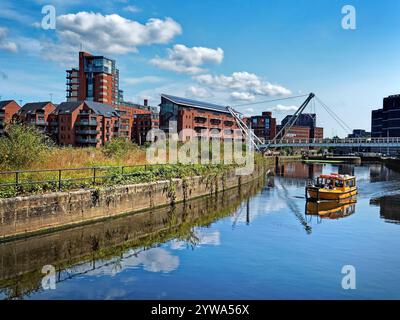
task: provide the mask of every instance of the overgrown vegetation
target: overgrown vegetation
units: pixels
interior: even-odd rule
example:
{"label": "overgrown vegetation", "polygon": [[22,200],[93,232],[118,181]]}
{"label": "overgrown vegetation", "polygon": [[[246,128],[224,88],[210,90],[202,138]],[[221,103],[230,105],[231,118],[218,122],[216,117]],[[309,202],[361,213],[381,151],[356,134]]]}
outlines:
{"label": "overgrown vegetation", "polygon": [[[48,137],[41,132],[30,126],[12,125],[7,128],[7,135],[0,138],[0,171],[29,170],[36,170],[38,171],[6,174],[0,174],[0,183],[9,183],[10,186],[0,186],[0,198],[5,198],[29,194],[37,194],[61,190],[71,190],[83,188],[92,188],[157,181],[158,180],[170,180],[174,178],[182,178],[199,175],[215,176],[235,166],[233,165],[207,165],[193,164],[189,165],[175,164],[146,165],[146,149],[124,139],[116,138],[107,143],[103,148],[85,148],[59,147],[53,144]],[[83,170],[64,170],[60,173],[59,169],[73,169],[87,168]],[[256,162],[262,161],[262,156],[256,155]]]}
{"label": "overgrown vegetation", "polygon": [[28,167],[35,162],[40,162],[53,146],[52,141],[45,135],[32,126],[24,126],[16,124],[13,124],[8,126],[6,130],[7,134],[0,138],[0,159],[1,167],[5,168],[20,169]]}

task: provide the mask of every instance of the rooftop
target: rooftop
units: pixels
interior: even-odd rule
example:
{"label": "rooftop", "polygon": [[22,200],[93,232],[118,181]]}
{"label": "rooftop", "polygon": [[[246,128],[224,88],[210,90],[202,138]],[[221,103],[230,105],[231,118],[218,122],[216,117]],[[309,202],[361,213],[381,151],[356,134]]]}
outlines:
{"label": "rooftop", "polygon": [[226,106],[222,106],[206,102],[199,101],[180,97],[165,94],[161,94],[161,98],[162,97],[176,104],[189,107],[220,112],[227,113],[231,114],[230,113]]}
{"label": "rooftop", "polygon": [[0,101],[0,109],[4,108],[6,106],[10,103],[15,102],[14,100],[3,100],[5,101]]}
{"label": "rooftop", "polygon": [[20,110],[21,113],[30,113],[34,112],[38,110],[42,110],[47,104],[52,104],[52,102],[48,101],[44,101],[46,102],[40,102],[26,103]]}
{"label": "rooftop", "polygon": [[96,113],[96,114],[101,115],[106,117],[119,116],[117,110],[116,110],[110,105],[102,103],[90,101],[84,100],[86,101],[68,102],[64,102],[57,106],[57,107],[54,112],[56,114],[67,114],[71,113],[83,104],[84,104]]}

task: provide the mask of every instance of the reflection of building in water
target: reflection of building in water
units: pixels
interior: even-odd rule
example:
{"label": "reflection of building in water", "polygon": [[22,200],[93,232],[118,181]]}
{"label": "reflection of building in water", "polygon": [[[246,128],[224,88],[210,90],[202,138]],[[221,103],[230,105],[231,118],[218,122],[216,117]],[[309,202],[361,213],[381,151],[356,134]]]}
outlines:
{"label": "reflection of building in water", "polygon": [[400,173],[390,169],[383,164],[373,164],[371,165],[370,166],[370,181],[373,182],[388,181],[395,180],[399,180],[400,178]]}
{"label": "reflection of building in water", "polygon": [[317,176],[318,176],[322,173],[323,165],[321,164],[307,164],[300,162],[293,162],[289,163],[282,164],[277,166],[277,174],[286,178],[308,179],[312,179]]}
{"label": "reflection of building in water", "polygon": [[400,195],[388,195],[390,196],[386,196],[379,198],[373,199],[369,202],[373,205],[380,206],[380,215],[381,219],[384,219],[385,221],[393,223],[400,224]]}
{"label": "reflection of building in water", "polygon": [[230,189],[212,196],[195,199],[187,202],[178,203],[173,207],[168,206],[145,212],[121,217],[103,222],[93,223],[86,226],[68,229],[36,237],[4,243],[0,245],[0,299],[21,297],[40,289],[43,276],[41,270],[44,265],[53,265],[57,271],[57,282],[64,281],[83,273],[95,273],[108,274],[112,272],[119,272],[125,268],[135,266],[151,272],[170,272],[179,267],[179,259],[169,251],[151,248],[170,240],[177,239],[186,243],[192,248],[203,245],[218,245],[220,240],[217,232],[211,233],[195,227],[209,225],[214,221],[231,214],[237,210],[245,199],[256,194],[264,186],[264,181],[260,179],[244,185],[239,188]]}
{"label": "reflection of building in water", "polygon": [[344,175],[348,175],[352,176],[356,175],[353,173],[355,172],[354,170],[355,166],[350,164],[342,164],[344,165],[340,165],[338,169],[338,173]]}
{"label": "reflection of building in water", "polygon": [[344,201],[338,202],[323,202],[319,203],[315,202],[307,202],[306,207],[306,215],[311,215],[311,216],[315,215],[321,218],[326,219],[338,219],[342,218],[347,217],[355,213],[356,203],[356,199],[349,199]]}

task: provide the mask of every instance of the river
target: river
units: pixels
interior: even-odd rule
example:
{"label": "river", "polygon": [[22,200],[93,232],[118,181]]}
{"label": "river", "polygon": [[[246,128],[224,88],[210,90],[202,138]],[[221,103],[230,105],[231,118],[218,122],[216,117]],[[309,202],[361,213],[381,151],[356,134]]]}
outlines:
{"label": "river", "polygon": [[[275,169],[275,174],[238,189],[233,189],[217,196],[198,199],[170,208],[164,208],[27,239],[0,244],[0,299],[18,298],[27,299],[400,299],[400,174],[380,164],[358,165],[305,164],[298,162],[283,165]],[[359,192],[356,201],[341,207],[324,208],[306,205],[304,187],[307,180],[320,174],[332,172],[357,175]],[[42,268],[46,265],[55,267],[55,289],[43,289],[42,284]],[[342,289],[343,266],[353,266],[355,273],[355,289]],[[315,214],[324,210],[325,215]]]}

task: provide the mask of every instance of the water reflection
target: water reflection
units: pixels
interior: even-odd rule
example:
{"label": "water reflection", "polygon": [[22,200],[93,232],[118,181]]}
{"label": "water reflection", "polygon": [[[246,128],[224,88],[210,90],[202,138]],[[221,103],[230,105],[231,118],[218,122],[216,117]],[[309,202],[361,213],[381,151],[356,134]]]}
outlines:
{"label": "water reflection", "polygon": [[400,195],[396,194],[398,195],[391,195],[385,196],[378,198],[371,199],[370,202],[371,205],[379,206],[380,208],[380,217],[386,221],[387,222],[393,223],[400,224]]}
{"label": "water reflection", "polygon": [[310,201],[306,203],[306,215],[313,216],[317,216],[323,219],[339,219],[347,217],[355,213],[357,200],[354,198],[346,200],[339,202],[310,202]]}
{"label": "water reflection", "polygon": [[15,298],[28,295],[40,289],[42,276],[41,270],[44,265],[52,265],[57,269],[57,282],[62,282],[80,275],[114,275],[128,268],[140,268],[148,272],[168,273],[177,269],[180,264],[179,258],[165,248],[157,247],[163,243],[172,240],[171,250],[187,247],[195,248],[200,246],[209,245],[215,246],[220,244],[220,237],[219,232],[210,232],[197,226],[208,226],[214,221],[229,215],[236,211],[244,200],[256,194],[264,184],[264,178],[252,183],[211,196],[177,204],[173,207],[167,207],[110,220],[29,239],[0,244],[0,298]]}
{"label": "water reflection", "polygon": [[[396,269],[386,267],[400,265],[399,249],[400,213],[399,174],[381,165],[355,166],[297,163],[279,165],[280,174],[269,173],[265,180],[214,196],[196,200],[170,208],[165,208],[47,235],[0,245],[0,298],[21,298],[136,299],[298,299],[399,298],[400,279]],[[356,200],[343,203],[306,203],[304,187],[308,180],[323,173],[355,173],[361,192]],[[352,293],[341,289],[341,269],[344,264],[356,265],[361,282]],[[57,272],[57,291],[40,291],[41,269],[44,264],[55,265]]]}
{"label": "water reflection", "polygon": [[323,170],[323,164],[309,164],[301,162],[293,162],[281,164],[276,167],[276,174],[284,177],[288,179],[292,178],[297,179],[311,179],[321,174]]}

